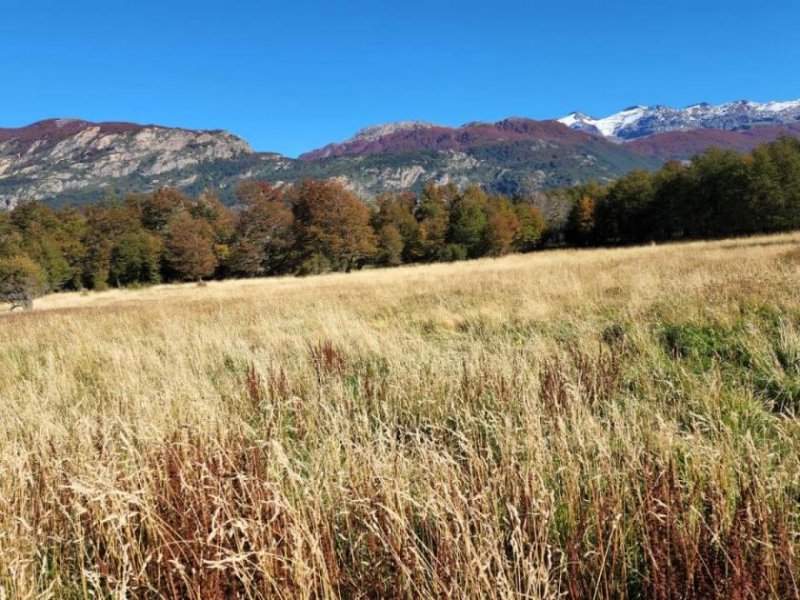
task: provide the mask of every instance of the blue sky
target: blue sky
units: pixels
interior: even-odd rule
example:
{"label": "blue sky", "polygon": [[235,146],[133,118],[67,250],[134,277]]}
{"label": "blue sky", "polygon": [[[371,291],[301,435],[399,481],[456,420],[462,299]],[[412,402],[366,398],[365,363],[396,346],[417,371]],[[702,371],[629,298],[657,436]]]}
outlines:
{"label": "blue sky", "polygon": [[521,2],[507,1],[316,2],[297,0],[287,2],[150,0],[72,1],[4,0],[0,8],[0,64],[3,84],[0,90],[0,126],[18,126],[55,116],[150,123],[197,128],[225,128],[247,139],[255,148],[293,155],[349,136],[364,125],[415,118],[450,125],[515,116],[552,119],[577,109],[600,117],[631,105],[659,103],[680,106],[702,101],[721,102],[745,98],[764,101],[800,98],[800,3],[795,0],[722,0]]}

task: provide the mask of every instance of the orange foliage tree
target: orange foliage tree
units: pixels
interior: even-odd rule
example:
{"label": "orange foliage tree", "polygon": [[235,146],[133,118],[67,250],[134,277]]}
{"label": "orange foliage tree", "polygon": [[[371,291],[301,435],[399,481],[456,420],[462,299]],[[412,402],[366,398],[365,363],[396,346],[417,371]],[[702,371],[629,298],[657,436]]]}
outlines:
{"label": "orange foliage tree", "polygon": [[370,222],[370,211],[358,196],[338,182],[332,181],[305,181],[292,188],[291,195],[294,211],[297,237],[301,253],[307,260],[325,259],[334,269],[348,271],[354,266],[359,266],[365,260],[375,255],[377,250],[375,233]]}

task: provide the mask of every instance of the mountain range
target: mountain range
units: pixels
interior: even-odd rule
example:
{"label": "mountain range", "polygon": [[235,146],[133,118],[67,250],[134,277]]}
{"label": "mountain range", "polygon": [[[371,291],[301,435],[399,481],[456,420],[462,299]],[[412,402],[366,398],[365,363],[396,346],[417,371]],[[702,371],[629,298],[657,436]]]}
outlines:
{"label": "mountain range", "polygon": [[419,188],[429,181],[481,185],[493,192],[521,194],[592,180],[609,181],[633,169],[654,169],[669,159],[685,160],[711,146],[745,151],[784,134],[800,138],[800,101],[762,103],[742,101],[718,105],[696,104],[680,110],[662,106],[635,106],[608,117],[597,118],[576,112],[559,119],[541,121],[513,117],[495,123],[475,122],[454,128],[420,121],[406,121],[365,128],[346,141],[333,143],[295,158],[253,150],[245,140],[221,130],[202,131],[125,123],[95,123],[74,119],[51,119],[20,128],[0,129],[0,208],[10,208],[27,199],[38,199],[53,204],[90,202],[115,194],[146,191],[170,185],[194,194],[208,187],[217,190],[225,201],[234,202],[234,189],[242,179],[255,178],[281,185],[306,178],[336,178],[367,198],[383,191]]}

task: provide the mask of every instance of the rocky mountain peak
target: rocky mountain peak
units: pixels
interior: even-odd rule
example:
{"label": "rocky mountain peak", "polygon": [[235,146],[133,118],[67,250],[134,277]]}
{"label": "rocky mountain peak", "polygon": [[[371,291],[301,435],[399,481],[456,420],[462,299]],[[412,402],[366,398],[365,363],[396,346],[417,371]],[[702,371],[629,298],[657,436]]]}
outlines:
{"label": "rocky mountain peak", "polygon": [[0,129],[0,195],[6,208],[26,199],[39,199],[98,186],[110,180],[135,176],[157,183],[173,183],[170,174],[200,163],[252,154],[254,150],[243,140],[225,131],[199,131],[124,123],[94,123],[78,119],[61,119],[43,120],[25,127]]}
{"label": "rocky mountain peak", "polygon": [[355,135],[344,143],[367,141],[365,142],[373,141],[391,134],[407,131],[416,131],[436,127],[436,125],[428,122],[422,121],[409,120],[405,121],[400,121],[392,123],[375,125],[366,127],[357,132]]}

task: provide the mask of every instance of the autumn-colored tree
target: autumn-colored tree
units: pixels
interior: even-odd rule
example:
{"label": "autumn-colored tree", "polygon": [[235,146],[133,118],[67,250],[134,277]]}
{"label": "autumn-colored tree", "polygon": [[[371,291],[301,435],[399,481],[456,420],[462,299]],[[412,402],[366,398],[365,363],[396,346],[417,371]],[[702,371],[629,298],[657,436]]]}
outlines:
{"label": "autumn-colored tree", "polygon": [[38,263],[23,254],[8,257],[0,258],[0,303],[10,304],[12,309],[19,308],[28,309],[32,308],[34,299],[45,287],[45,273]]}
{"label": "autumn-colored tree", "polygon": [[209,224],[213,233],[213,248],[218,268],[224,271],[229,268],[232,254],[232,247],[237,219],[235,213],[221,202],[216,193],[207,189],[200,193],[197,199],[189,204],[188,209],[193,218],[203,220]]}
{"label": "autumn-colored tree", "polygon": [[323,256],[329,260],[334,268],[347,271],[374,255],[377,251],[375,233],[370,223],[370,211],[361,199],[337,181],[305,181],[293,187],[290,193],[295,219],[295,229],[301,254],[308,259],[316,255]]}
{"label": "autumn-colored tree", "polygon": [[212,275],[217,264],[213,246],[213,231],[209,223],[204,220],[192,217],[188,210],[181,210],[172,217],[167,225],[165,233],[165,259],[171,275],[177,279],[188,281],[195,280],[200,281],[205,277]]}
{"label": "autumn-colored tree", "polygon": [[0,258],[7,257],[22,253],[22,245],[23,241],[20,233],[12,221],[11,217],[12,213],[0,210]]}
{"label": "autumn-colored tree", "polygon": [[188,209],[190,213],[194,218],[204,220],[209,223],[214,234],[215,241],[222,242],[228,242],[233,235],[236,224],[236,217],[235,213],[221,202],[218,195],[211,190],[206,189],[200,193],[196,200],[189,203]]}
{"label": "autumn-colored tree", "polygon": [[59,289],[75,282],[79,279],[80,271],[79,258],[71,253],[81,254],[80,239],[72,239],[71,226],[77,224],[68,219],[64,222],[56,212],[38,201],[22,203],[12,212],[11,221],[21,236],[23,252],[42,267],[44,271],[46,284],[49,289]]}
{"label": "autumn-colored tree", "polygon": [[294,216],[291,205],[280,188],[274,187],[265,182],[252,182],[248,181],[240,185],[237,191],[237,197],[242,208],[235,229],[235,240],[232,247],[230,265],[233,272],[240,275],[253,276],[276,274],[286,272],[290,266],[291,252],[295,243]]}
{"label": "autumn-colored tree", "polygon": [[596,201],[591,196],[585,195],[580,198],[574,205],[570,213],[566,229],[567,241],[572,244],[579,245],[586,245],[592,242],[594,238]]}
{"label": "autumn-colored tree", "polygon": [[189,208],[192,203],[191,198],[182,192],[172,188],[162,188],[152,193],[129,196],[125,202],[130,209],[138,214],[144,228],[162,235],[173,216],[181,210]]}
{"label": "autumn-colored tree", "polygon": [[492,256],[501,256],[507,254],[513,250],[515,241],[518,237],[520,230],[520,221],[517,213],[509,201],[503,196],[493,196],[487,201],[488,221],[486,232],[486,253]]}
{"label": "autumn-colored tree", "polygon": [[519,226],[514,241],[514,247],[517,251],[524,252],[529,252],[538,246],[547,228],[547,222],[539,209],[534,205],[524,201],[520,201],[513,206],[518,220]]}

